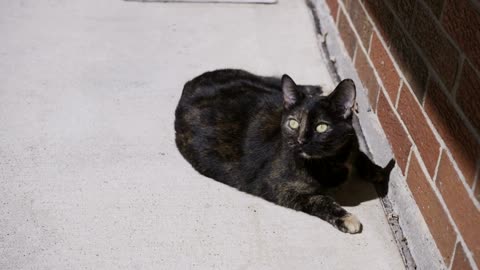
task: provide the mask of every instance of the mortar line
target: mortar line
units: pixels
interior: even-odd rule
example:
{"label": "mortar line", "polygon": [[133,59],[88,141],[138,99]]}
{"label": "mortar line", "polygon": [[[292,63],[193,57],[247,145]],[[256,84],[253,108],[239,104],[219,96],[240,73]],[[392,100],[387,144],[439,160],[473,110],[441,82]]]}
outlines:
{"label": "mortar line", "polygon": [[452,87],[452,95],[451,93],[453,103],[456,103],[456,99],[458,88],[460,84],[461,79],[463,74],[465,62],[466,62],[465,56],[462,53],[459,60],[460,65],[457,71],[457,77],[456,75],[455,81]]}
{"label": "mortar line", "polygon": [[480,181],[480,158],[477,162],[476,174],[475,175],[474,182],[472,186],[472,190],[475,191],[475,187],[476,188]]}
{"label": "mortar line", "polygon": [[[367,56],[368,55],[371,53],[372,47],[373,33],[374,35],[373,26],[372,28],[372,34],[371,32],[368,45],[368,49],[367,54],[368,52]],[[366,13],[365,10],[364,12]],[[371,24],[370,21],[369,23]]]}
{"label": "mortar line", "polygon": [[451,270],[452,268],[455,255],[458,245],[461,245],[461,243],[458,236],[457,236],[454,246],[453,253],[451,255],[450,265],[449,265],[448,269]]}
{"label": "mortar line", "polygon": [[426,99],[427,101],[428,92],[429,92],[428,90],[430,86],[430,75],[431,77],[430,70],[427,75],[427,79],[425,80],[427,80],[425,86],[425,91],[422,102],[421,103],[422,108],[424,108],[425,104]]}
{"label": "mortar line", "polygon": [[403,80],[400,80],[400,84],[398,90],[397,89],[397,94],[395,102],[395,108],[397,111],[398,107],[400,96],[402,89],[404,83]]}
{"label": "mortar line", "polygon": [[[463,176],[464,175],[457,172],[461,170],[460,169],[455,161],[454,157],[453,156],[449,151],[445,151],[447,154],[451,162],[451,163],[456,171],[458,176],[459,176],[461,181],[463,185],[466,190],[467,194],[475,207],[478,209],[480,209],[480,202],[476,200],[475,196],[474,195],[474,191],[467,183]],[[475,178],[474,181],[475,183]]]}
{"label": "mortar line", "polygon": [[[457,236],[461,241],[462,243],[466,243],[454,219],[450,212],[450,210],[445,202],[441,193],[436,186],[435,182],[432,181],[427,181],[436,196],[446,215],[449,221]],[[426,176],[427,180],[431,179],[430,178],[428,171],[424,163],[422,162],[418,162],[422,171],[422,173]],[[474,264],[475,262],[473,258],[473,252],[467,249],[465,252],[471,264]],[[419,152],[417,152],[417,149],[414,149],[415,153],[418,157],[420,157]],[[466,244],[464,245],[467,246]]]}
{"label": "mortar line", "polygon": [[440,145],[440,149],[439,154],[437,158],[437,163],[435,167],[433,178],[432,180],[435,182],[438,176],[438,173],[439,169],[442,156],[442,154],[444,150]]}
{"label": "mortar line", "polygon": [[[423,1],[416,1],[421,3],[419,4],[422,5],[424,10],[426,10],[427,14],[434,19],[429,21],[431,21],[439,28],[445,38],[449,39],[448,40],[451,44],[457,51],[462,53],[463,51],[459,46],[457,43],[444,28],[441,22],[442,17],[437,18],[433,12],[427,4]],[[386,3],[386,4],[395,17],[398,18],[397,16],[388,3]],[[442,8],[442,14],[441,14],[443,17],[443,12],[445,7],[445,2]],[[398,22],[402,22],[398,19],[397,20]],[[403,23],[402,26],[403,28]]]}
{"label": "mortar line", "polygon": [[339,7],[338,9],[337,7],[337,14],[334,16],[336,16],[335,19],[335,25],[338,26],[338,22],[340,11]]}
{"label": "mortar line", "polygon": [[410,167],[411,159],[412,154],[413,156],[413,150],[414,146],[412,144],[412,148],[411,146],[407,159],[407,162],[405,168],[405,181],[407,177],[407,173]]}
{"label": "mortar line", "polygon": [[441,8],[440,13],[438,19],[440,22],[443,18],[444,11],[445,9],[446,1],[443,1],[442,5],[441,3]]}

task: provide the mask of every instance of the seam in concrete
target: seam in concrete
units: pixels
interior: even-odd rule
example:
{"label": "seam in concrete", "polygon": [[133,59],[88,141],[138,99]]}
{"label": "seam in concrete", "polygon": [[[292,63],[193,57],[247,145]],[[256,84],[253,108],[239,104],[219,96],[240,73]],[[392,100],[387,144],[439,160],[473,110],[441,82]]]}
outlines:
{"label": "seam in concrete", "polygon": [[[321,53],[324,57],[327,63],[326,67],[332,78],[334,84],[340,83],[340,77],[337,72],[336,61],[332,61],[331,56],[327,48],[326,39],[328,33],[322,31],[322,27],[320,23],[319,17],[315,15],[316,13],[316,8],[313,2],[306,0],[306,3],[311,12],[313,16],[315,31],[316,29],[317,38],[321,37],[319,44],[321,48]],[[341,12],[337,9],[337,13]],[[337,16],[338,18],[338,13]]]}

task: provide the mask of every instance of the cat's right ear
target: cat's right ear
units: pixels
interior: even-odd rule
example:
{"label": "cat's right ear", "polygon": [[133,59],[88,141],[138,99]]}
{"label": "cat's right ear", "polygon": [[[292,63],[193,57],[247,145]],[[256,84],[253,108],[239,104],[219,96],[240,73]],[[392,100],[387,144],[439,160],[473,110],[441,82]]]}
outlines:
{"label": "cat's right ear", "polygon": [[355,106],[356,90],[353,80],[349,79],[344,79],[346,80],[341,81],[335,89],[329,96],[331,100],[335,105],[335,106],[343,115],[345,119],[351,116]]}
{"label": "cat's right ear", "polygon": [[299,93],[297,89],[297,85],[295,83],[292,78],[285,74],[284,74],[281,79],[281,84],[283,95],[284,105],[285,109],[287,109],[291,108],[294,104],[298,102],[300,97]]}

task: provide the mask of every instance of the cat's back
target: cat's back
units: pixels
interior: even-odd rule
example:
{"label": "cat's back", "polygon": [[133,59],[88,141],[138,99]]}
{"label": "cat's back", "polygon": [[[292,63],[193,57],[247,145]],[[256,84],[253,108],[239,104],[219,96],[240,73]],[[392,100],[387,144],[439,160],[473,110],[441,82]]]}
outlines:
{"label": "cat's back", "polygon": [[279,78],[258,76],[243,70],[233,69],[222,69],[218,70],[206,72],[196,77],[185,84],[182,95],[181,103],[190,102],[204,98],[214,97],[220,95],[230,95],[232,96],[251,93],[260,94],[274,94],[279,95],[281,91],[281,83]]}
{"label": "cat's back", "polygon": [[252,140],[256,141],[264,137],[270,139],[281,131],[279,125],[281,119],[282,95],[280,82],[278,78],[257,76],[242,70],[223,69],[205,73],[193,79],[185,84],[182,95],[176,110],[175,128],[176,132],[176,144],[183,156],[201,173],[221,181],[219,178],[229,177],[241,168],[243,158],[249,150],[249,145]]}

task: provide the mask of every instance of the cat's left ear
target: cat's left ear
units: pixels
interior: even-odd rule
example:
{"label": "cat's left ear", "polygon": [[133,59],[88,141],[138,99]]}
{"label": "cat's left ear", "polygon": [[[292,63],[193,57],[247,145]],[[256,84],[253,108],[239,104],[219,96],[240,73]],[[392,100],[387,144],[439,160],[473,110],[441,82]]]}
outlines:
{"label": "cat's left ear", "polygon": [[284,107],[287,109],[291,108],[294,104],[298,102],[300,98],[300,94],[297,89],[297,85],[296,84],[291,77],[285,74],[284,74],[281,79],[281,84],[283,95],[284,103]]}
{"label": "cat's left ear", "polygon": [[351,115],[355,105],[356,91],[354,82],[350,79],[346,79],[341,81],[335,89],[329,96],[330,100],[332,101],[336,108],[340,110],[343,115],[345,119]]}

